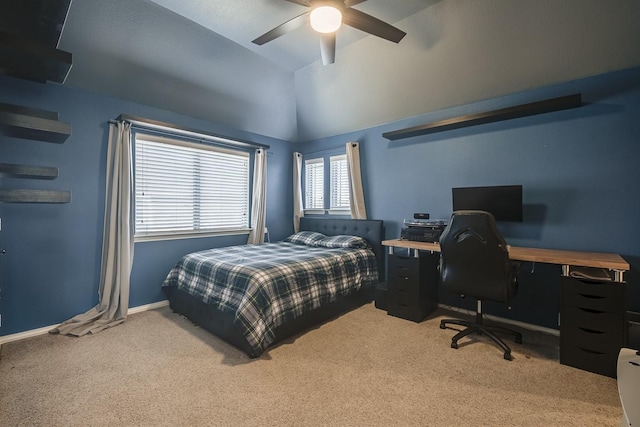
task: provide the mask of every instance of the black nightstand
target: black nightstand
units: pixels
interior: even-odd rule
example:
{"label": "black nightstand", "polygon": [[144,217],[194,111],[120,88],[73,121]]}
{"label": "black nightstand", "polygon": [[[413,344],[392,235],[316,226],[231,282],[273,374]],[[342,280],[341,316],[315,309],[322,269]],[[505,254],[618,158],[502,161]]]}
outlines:
{"label": "black nightstand", "polygon": [[[439,276],[438,272],[439,254],[424,252],[418,252],[418,256],[403,256],[394,254],[388,254],[388,274],[387,311],[389,315],[417,322],[421,321],[438,307],[438,294]],[[409,251],[414,255],[417,251]]]}
{"label": "black nightstand", "polygon": [[571,277],[564,276],[560,278],[562,291],[560,315],[560,363],[615,378],[617,366],[617,360],[620,349],[625,346],[627,333],[626,310],[626,284],[617,282],[598,282],[583,280]]}

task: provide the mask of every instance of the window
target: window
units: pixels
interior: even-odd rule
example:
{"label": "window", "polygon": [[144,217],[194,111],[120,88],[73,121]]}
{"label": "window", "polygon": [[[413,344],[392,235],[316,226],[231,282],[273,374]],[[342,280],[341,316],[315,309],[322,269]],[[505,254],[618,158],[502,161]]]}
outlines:
{"label": "window", "polygon": [[177,139],[163,138],[142,134],[135,134],[135,236],[160,236],[205,233],[246,229],[249,225],[249,165],[250,155],[246,152],[203,144],[192,143]]}
{"label": "window", "polygon": [[320,158],[305,161],[305,209],[324,209],[324,159]]}
{"label": "window", "polygon": [[347,210],[350,208],[349,197],[349,179],[348,175],[346,155],[330,156],[330,210]]}
{"label": "window", "polygon": [[[306,211],[316,211],[311,213],[323,213],[328,210],[331,213],[344,213],[344,211],[349,210],[349,181],[346,156],[345,154],[320,157],[306,160],[305,159],[304,182],[304,207]],[[329,162],[329,174],[325,176],[325,161]],[[327,206],[324,195],[327,189],[329,193],[328,204]]]}

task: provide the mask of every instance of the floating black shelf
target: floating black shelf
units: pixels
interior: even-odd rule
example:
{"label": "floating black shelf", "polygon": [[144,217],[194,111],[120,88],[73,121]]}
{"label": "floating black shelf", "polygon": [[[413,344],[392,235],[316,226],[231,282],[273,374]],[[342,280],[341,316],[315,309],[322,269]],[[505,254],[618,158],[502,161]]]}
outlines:
{"label": "floating black shelf", "polygon": [[72,54],[36,41],[28,40],[16,35],[0,31],[0,72],[20,78],[42,83],[49,81],[63,84],[66,79],[72,66]]}
{"label": "floating black shelf", "polygon": [[28,178],[35,179],[53,179],[57,178],[59,173],[57,167],[38,166],[14,164],[0,163],[0,177]]}
{"label": "floating black shelf", "polygon": [[0,103],[0,134],[19,138],[57,143],[63,143],[71,134],[71,125],[58,120],[58,113],[8,104]]}
{"label": "floating black shelf", "polygon": [[0,202],[9,203],[71,203],[71,191],[65,191],[39,190],[15,189],[2,189],[0,192]]}
{"label": "floating black shelf", "polygon": [[383,133],[383,137],[390,140],[394,140],[413,137],[438,132],[506,120],[575,108],[582,106],[581,94],[573,94],[571,95],[500,109],[487,112],[463,116],[442,120],[427,124],[409,128]]}

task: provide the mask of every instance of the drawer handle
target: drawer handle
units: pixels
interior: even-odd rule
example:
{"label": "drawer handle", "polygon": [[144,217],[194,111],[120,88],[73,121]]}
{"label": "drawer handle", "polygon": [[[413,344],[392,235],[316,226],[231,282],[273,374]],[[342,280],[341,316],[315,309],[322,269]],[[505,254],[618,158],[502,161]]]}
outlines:
{"label": "drawer handle", "polygon": [[594,314],[600,314],[604,313],[603,311],[591,309],[583,308],[578,308],[581,310],[585,312],[591,313]]}
{"label": "drawer handle", "polygon": [[584,294],[579,294],[579,295],[585,298],[594,299],[602,299],[606,297],[594,295]]}
{"label": "drawer handle", "polygon": [[398,275],[397,277],[404,280],[408,280],[409,278],[408,276],[404,276]]}
{"label": "drawer handle", "polygon": [[594,330],[586,328],[580,327],[579,328],[579,329],[588,333],[599,334],[605,333],[606,332]]}
{"label": "drawer handle", "polygon": [[589,353],[597,355],[601,355],[606,354],[601,352],[600,352],[583,348],[581,347],[577,347],[581,350],[587,353]]}

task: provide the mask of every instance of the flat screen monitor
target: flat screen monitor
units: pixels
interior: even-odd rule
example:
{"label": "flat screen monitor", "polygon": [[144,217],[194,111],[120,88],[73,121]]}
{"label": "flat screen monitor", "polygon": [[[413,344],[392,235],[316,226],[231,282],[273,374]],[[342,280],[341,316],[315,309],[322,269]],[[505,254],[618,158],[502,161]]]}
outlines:
{"label": "flat screen monitor", "polygon": [[523,212],[522,185],[508,185],[505,186],[465,187],[452,189],[453,211],[462,210],[482,210],[492,213],[496,221],[523,222]]}

